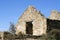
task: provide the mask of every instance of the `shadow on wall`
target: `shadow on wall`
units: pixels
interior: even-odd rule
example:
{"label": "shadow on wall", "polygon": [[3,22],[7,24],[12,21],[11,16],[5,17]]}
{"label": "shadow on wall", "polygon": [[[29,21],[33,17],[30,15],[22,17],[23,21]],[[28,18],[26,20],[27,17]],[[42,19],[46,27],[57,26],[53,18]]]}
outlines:
{"label": "shadow on wall", "polygon": [[48,32],[53,29],[60,29],[60,20],[55,20],[47,19],[47,32]]}

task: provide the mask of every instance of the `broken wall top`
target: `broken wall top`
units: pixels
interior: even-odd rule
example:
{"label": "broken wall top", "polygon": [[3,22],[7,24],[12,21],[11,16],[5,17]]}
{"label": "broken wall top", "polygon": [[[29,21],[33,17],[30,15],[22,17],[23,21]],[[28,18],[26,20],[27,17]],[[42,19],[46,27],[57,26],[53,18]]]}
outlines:
{"label": "broken wall top", "polygon": [[49,18],[49,19],[54,20],[60,20],[60,12],[59,12],[55,10],[53,10],[50,15]]}

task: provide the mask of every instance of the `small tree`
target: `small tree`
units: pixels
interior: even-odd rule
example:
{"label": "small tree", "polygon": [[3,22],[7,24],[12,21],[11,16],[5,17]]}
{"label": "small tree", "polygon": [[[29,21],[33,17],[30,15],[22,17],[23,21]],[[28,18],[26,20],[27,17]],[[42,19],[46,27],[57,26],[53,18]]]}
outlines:
{"label": "small tree", "polygon": [[15,32],[16,32],[14,23],[10,22],[10,26],[9,31],[10,33],[15,34]]}

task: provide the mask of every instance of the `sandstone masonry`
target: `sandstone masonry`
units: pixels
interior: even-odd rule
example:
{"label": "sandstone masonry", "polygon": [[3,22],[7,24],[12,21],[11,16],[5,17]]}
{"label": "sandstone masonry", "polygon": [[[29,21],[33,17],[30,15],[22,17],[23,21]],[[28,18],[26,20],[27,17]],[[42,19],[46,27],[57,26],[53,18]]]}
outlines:
{"label": "sandstone masonry", "polygon": [[[58,22],[58,20],[60,20],[60,15],[59,12],[56,11],[52,11],[51,14],[49,18],[45,18],[45,16],[41,12],[35,9],[33,6],[30,6],[25,11],[23,14],[18,20],[17,24],[16,24],[16,34],[17,34],[21,32],[22,34],[26,34],[26,35],[36,35],[37,37],[38,35],[43,35],[43,34],[46,34],[47,31],[47,28],[49,31],[50,27],[53,27],[54,28],[56,24],[59,24],[60,23],[60,21]],[[50,25],[54,24],[54,27]],[[56,20],[56,22],[54,20]],[[52,22],[53,21],[53,22]],[[60,25],[59,25],[60,26]],[[49,29],[48,28],[49,28]]]}

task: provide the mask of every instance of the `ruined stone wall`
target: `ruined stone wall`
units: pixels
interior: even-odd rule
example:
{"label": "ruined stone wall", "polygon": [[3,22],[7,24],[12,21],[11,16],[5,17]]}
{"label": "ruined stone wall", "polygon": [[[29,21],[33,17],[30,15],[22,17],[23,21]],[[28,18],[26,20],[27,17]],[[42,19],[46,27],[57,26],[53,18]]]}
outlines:
{"label": "ruined stone wall", "polygon": [[0,32],[0,37],[2,37],[3,33],[4,32]]}
{"label": "ruined stone wall", "polygon": [[54,10],[52,11],[51,12],[49,18],[49,19],[54,20],[60,20],[60,12],[59,12],[55,10]]}
{"label": "ruined stone wall", "polygon": [[55,20],[47,19],[47,31],[49,31],[53,29],[60,29],[60,20]]}
{"label": "ruined stone wall", "polygon": [[38,11],[33,7],[29,6],[27,9],[26,11],[25,9],[25,11],[21,17],[20,17],[16,26],[16,32],[18,35],[19,32],[23,32],[21,33],[26,34],[26,22],[32,21],[33,27],[33,35],[41,35],[46,33],[46,26],[47,28],[46,23],[46,18]]}
{"label": "ruined stone wall", "polygon": [[3,40],[3,34],[4,36],[3,32],[0,32],[0,40]]}

